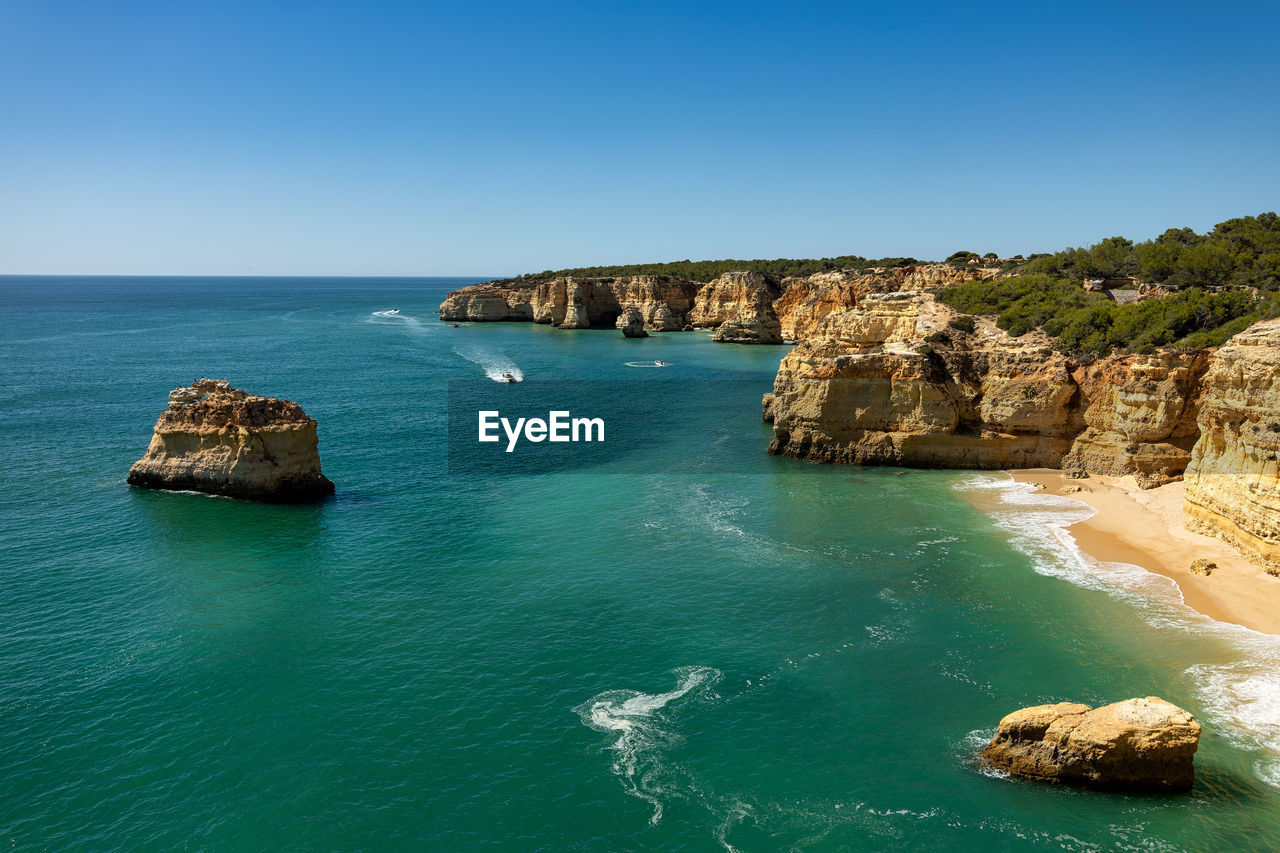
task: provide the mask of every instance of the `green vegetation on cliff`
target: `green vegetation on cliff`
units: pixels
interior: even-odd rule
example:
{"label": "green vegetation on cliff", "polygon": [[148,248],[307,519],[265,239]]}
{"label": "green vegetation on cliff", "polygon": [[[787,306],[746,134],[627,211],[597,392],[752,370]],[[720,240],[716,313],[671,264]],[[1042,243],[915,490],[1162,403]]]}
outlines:
{"label": "green vegetation on cliff", "polygon": [[868,259],[860,256],[850,255],[817,259],[737,260],[733,259],[696,261],[686,260],[673,262],[572,268],[521,275],[512,281],[517,284],[523,282],[534,283],[560,277],[603,277],[633,275],[667,275],[692,281],[708,282],[726,272],[737,271],[752,271],[780,276],[805,276],[820,272],[847,269],[865,269],[913,265],[921,262],[913,258]]}
{"label": "green vegetation on cliff", "polygon": [[1016,337],[1041,327],[1060,350],[1104,355],[1113,351],[1150,352],[1163,347],[1195,348],[1218,345],[1256,320],[1280,315],[1280,297],[1270,293],[1260,299],[1247,291],[1208,292],[1196,287],[1166,297],[1119,305],[1108,294],[1086,292],[1079,283],[1044,274],[1030,274],[991,281],[973,281],[941,291],[938,299],[966,314],[997,315],[997,325]]}
{"label": "green vegetation on cliff", "polygon": [[[938,299],[967,314],[997,315],[998,325],[1018,337],[1040,327],[1065,351],[1104,354],[1115,351],[1146,352],[1159,348],[1217,346],[1258,319],[1280,316],[1280,219],[1274,211],[1224,221],[1203,235],[1188,228],[1169,229],[1155,239],[1137,243],[1123,237],[1109,237],[1091,246],[1000,261],[993,252],[957,251],[944,261],[960,269],[973,263],[996,266],[1012,276],[991,281],[973,281],[941,291]],[[509,285],[530,287],[555,277],[603,277],[633,275],[666,275],[704,283],[730,271],[752,271],[784,277],[847,269],[862,270],[919,264],[915,258],[869,259],[854,255],[813,259],[705,260],[572,268],[527,274],[506,281]],[[1103,279],[1107,287],[1132,290],[1140,284],[1160,286],[1159,297],[1119,303],[1106,292],[1093,292],[1084,286],[1089,279]]]}
{"label": "green vegetation on cliff", "polygon": [[[939,292],[939,300],[967,314],[997,315],[997,324],[1017,337],[1041,327],[1063,351],[1105,354],[1115,351],[1148,352],[1164,347],[1215,347],[1257,320],[1280,316],[1280,218],[1273,212],[1225,221],[1203,236],[1189,229],[1170,229],[1154,240],[1136,244],[1123,237],[1110,237],[1088,248],[1073,248],[1049,255],[1033,256],[1016,276],[990,281],[972,281]],[[1129,278],[1177,292],[1167,296],[1119,305],[1107,292],[1088,292],[1083,285],[1086,279],[1121,279]]]}
{"label": "green vegetation on cliff", "polygon": [[1033,257],[1026,265],[1026,270],[1074,279],[1133,277],[1174,287],[1194,287],[1247,286],[1267,290],[1280,290],[1280,218],[1273,211],[1256,216],[1228,219],[1203,236],[1187,228],[1169,229],[1153,240],[1136,244],[1123,237],[1109,237],[1087,248],[1071,248],[1052,254]]}

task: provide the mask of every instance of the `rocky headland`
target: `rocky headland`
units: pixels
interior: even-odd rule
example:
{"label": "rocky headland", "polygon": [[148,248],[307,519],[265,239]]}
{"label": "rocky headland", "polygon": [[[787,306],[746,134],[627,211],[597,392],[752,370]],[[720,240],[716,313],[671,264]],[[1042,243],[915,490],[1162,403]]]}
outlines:
{"label": "rocky headland", "polygon": [[[1016,336],[997,326],[994,316],[964,315],[937,298],[938,291],[971,281],[993,281],[1009,274],[1000,268],[973,262],[906,265],[781,277],[759,272],[724,272],[707,283],[656,275],[490,282],[450,292],[439,310],[443,320],[536,322],[567,329],[616,327],[629,335],[711,328],[718,342],[762,344],[797,342],[783,358],[762,414],[774,427],[769,452],[815,462],[973,469],[1059,468],[1071,477],[1131,477],[1145,490],[1186,479],[1186,512],[1191,528],[1219,536],[1274,573],[1280,566],[1280,321],[1257,323],[1219,348],[1194,347],[1102,356],[1064,352],[1040,329]],[[1167,297],[1163,288],[1103,293],[1118,303]]]}
{"label": "rocky headland", "polygon": [[620,316],[633,309],[639,312],[647,329],[654,332],[679,331],[688,326],[699,284],[665,275],[634,275],[596,278],[560,277],[536,283],[511,280],[497,281],[466,287],[450,292],[438,310],[442,320],[482,322],[503,321],[547,324],[563,329],[614,328]]}
{"label": "rocky headland", "polygon": [[1128,699],[1094,709],[1087,705],[1067,702],[1024,708],[1001,719],[994,739],[979,754],[991,765],[1018,777],[1094,788],[1176,792],[1189,790],[1194,784],[1194,758],[1202,729],[1190,713],[1158,697]]}
{"label": "rocky headland", "polygon": [[295,402],[250,394],[222,380],[203,379],[170,392],[168,405],[157,421],[146,455],[132,466],[126,481],[132,486],[154,489],[194,491],[251,500],[274,502],[302,502],[318,500],[333,494],[335,485],[322,474],[315,422]]}
{"label": "rocky headland", "polygon": [[831,311],[782,359],[772,392],[764,400],[764,419],[774,424],[770,452],[816,462],[974,469],[1055,468],[1079,479],[1090,475],[1131,476],[1142,489],[1185,480],[1188,527],[1223,538],[1274,573],[1280,566],[1280,320],[1257,323],[1219,348],[1183,349],[1099,357],[1061,353],[1041,331],[1013,338],[989,318],[960,315],[925,291],[862,294],[856,307]]}
{"label": "rocky headland", "polygon": [[912,289],[935,289],[997,274],[996,269],[977,267],[962,269],[946,264],[919,264],[899,267],[840,271],[785,277],[750,271],[729,271],[705,283],[663,275],[636,275],[605,277],[560,277],[539,281],[511,279],[473,285],[450,292],[437,311],[443,321],[502,322],[537,322],[563,329],[614,328],[621,317],[638,312],[648,333],[701,329],[715,330],[716,341],[731,343],[774,344],[805,338],[828,313],[856,306],[865,294]]}
{"label": "rocky headland", "polygon": [[771,452],[815,461],[980,469],[1051,467],[1079,473],[1131,474],[1150,487],[1182,477],[1196,440],[1200,381],[1209,365],[1209,351],[1172,351],[1097,359],[1076,357],[1056,351],[1041,332],[1014,338],[984,318],[963,317],[924,291],[865,294],[857,307],[829,313],[781,363],[769,407],[775,429]]}

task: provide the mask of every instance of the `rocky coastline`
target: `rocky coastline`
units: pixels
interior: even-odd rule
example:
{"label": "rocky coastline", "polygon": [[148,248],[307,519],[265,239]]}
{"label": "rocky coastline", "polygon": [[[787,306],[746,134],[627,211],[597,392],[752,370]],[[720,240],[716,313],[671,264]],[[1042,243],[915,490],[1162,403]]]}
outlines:
{"label": "rocky coastline", "polygon": [[168,406],[157,420],[147,453],[131,467],[127,480],[130,486],[149,489],[191,491],[257,501],[287,503],[318,501],[334,493],[334,484],[322,474],[315,421],[295,402],[250,394],[222,380],[203,379],[170,392]]}
{"label": "rocky coastline", "polygon": [[588,278],[562,277],[537,282],[509,279],[468,286],[448,293],[438,310],[441,320],[451,322],[533,322],[562,329],[615,328],[619,319],[637,311],[647,333],[713,329],[718,343],[777,344],[806,338],[827,314],[856,306],[865,294],[914,289],[933,289],[999,274],[995,268],[959,268],[945,264],[922,264],[863,271],[852,270],[783,277],[751,271],[729,271],[708,282],[697,282],[664,275],[638,275]]}
{"label": "rocky coastline", "polygon": [[1054,350],[1041,332],[1013,338],[985,318],[972,318],[972,328],[957,328],[955,313],[923,291],[866,296],[859,307],[828,314],[811,335],[783,358],[763,418],[774,425],[770,453],[819,462],[942,468],[1003,469],[1054,468],[1079,479],[1090,475],[1131,476],[1142,489],[1185,480],[1188,527],[1226,539],[1250,559],[1274,573],[1280,570],[1280,476],[1276,460],[1280,445],[1280,321],[1259,322],[1218,349],[1174,350],[1094,358],[1071,356]]}
{"label": "rocky coastline", "polygon": [[726,272],[705,284],[658,275],[492,282],[451,291],[438,311],[443,320],[536,322],[564,329],[619,328],[629,335],[711,328],[718,343],[798,344],[784,356],[761,412],[774,429],[768,452],[821,463],[976,469],[1061,469],[1068,477],[1131,476],[1142,489],[1185,480],[1188,527],[1224,539],[1271,573],[1280,570],[1280,321],[1259,322],[1220,347],[1102,356],[1063,354],[1038,330],[1014,338],[990,317],[963,315],[935,298],[942,288],[1006,275],[996,267],[917,264],[882,269],[837,271],[781,278],[757,272]]}

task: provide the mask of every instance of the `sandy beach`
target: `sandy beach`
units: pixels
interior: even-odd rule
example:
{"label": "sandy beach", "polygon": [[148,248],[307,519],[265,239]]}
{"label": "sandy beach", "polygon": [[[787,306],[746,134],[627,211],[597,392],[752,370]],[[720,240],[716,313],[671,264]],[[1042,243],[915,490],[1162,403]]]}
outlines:
{"label": "sandy beach", "polygon": [[[1184,483],[1178,482],[1145,491],[1138,488],[1132,477],[1093,476],[1083,480],[1070,480],[1057,470],[1033,469],[1008,472],[1016,481],[1040,485],[1046,493],[1078,500],[1098,510],[1093,517],[1068,528],[1081,550],[1099,562],[1131,564],[1175,580],[1181,591],[1185,605],[1215,620],[1241,625],[1262,632],[1280,635],[1280,578],[1268,576],[1262,568],[1249,562],[1225,542],[1184,529],[1182,508]],[[1218,565],[1210,576],[1193,575],[1188,568],[1197,558],[1211,559]]]}

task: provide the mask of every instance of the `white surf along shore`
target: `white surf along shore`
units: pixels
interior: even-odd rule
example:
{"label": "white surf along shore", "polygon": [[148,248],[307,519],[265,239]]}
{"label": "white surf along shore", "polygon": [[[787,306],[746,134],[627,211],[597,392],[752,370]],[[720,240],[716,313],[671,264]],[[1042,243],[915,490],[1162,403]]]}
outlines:
{"label": "white surf along shore", "polygon": [[[977,474],[959,483],[957,489],[1008,533],[1013,546],[1031,558],[1038,573],[1109,594],[1136,608],[1143,620],[1160,629],[1206,637],[1205,659],[1190,664],[1185,671],[1210,722],[1238,746],[1258,752],[1254,770],[1258,780],[1280,788],[1280,635],[1269,631],[1280,608],[1247,620],[1256,607],[1266,610],[1280,593],[1280,581],[1247,561],[1226,544],[1206,536],[1170,529],[1181,520],[1181,482],[1146,493],[1146,500],[1131,478],[1092,477],[1082,481],[1064,481],[1060,472],[1048,470]],[[1198,556],[1217,561],[1219,568],[1208,578],[1191,575],[1188,566]],[[1201,587],[1229,578],[1215,597],[1205,596]],[[1063,495],[1061,488],[1075,485],[1083,490]]]}

